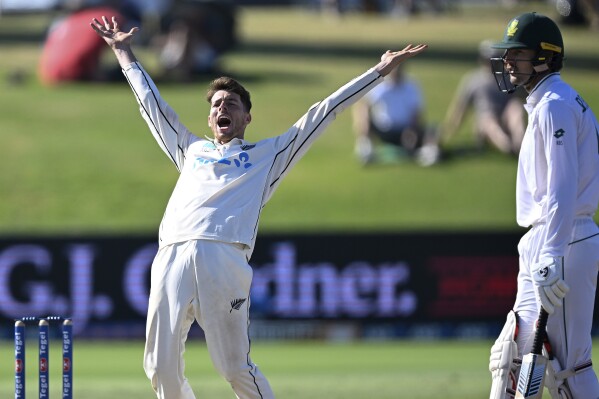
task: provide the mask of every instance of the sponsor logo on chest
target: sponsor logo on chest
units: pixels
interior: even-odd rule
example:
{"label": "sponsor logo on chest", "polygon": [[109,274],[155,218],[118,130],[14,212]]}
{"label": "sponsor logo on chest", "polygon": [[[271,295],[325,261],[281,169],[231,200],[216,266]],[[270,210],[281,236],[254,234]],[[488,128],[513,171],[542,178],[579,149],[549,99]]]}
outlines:
{"label": "sponsor logo on chest", "polygon": [[243,145],[240,147],[242,151],[228,156],[225,149],[224,153],[219,152],[217,146],[211,142],[206,142],[199,150],[200,153],[207,153],[207,156],[195,155],[193,167],[195,171],[203,165],[218,164],[229,166],[236,168],[248,169],[252,167],[252,164],[250,160],[250,155],[248,151],[255,147],[255,145]]}

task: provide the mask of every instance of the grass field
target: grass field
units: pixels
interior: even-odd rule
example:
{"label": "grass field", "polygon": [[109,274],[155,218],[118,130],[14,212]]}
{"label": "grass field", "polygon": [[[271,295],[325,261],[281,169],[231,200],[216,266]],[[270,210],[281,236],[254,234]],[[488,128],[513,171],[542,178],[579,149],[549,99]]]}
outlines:
{"label": "grass field", "polygon": [[[0,234],[39,234],[97,232],[155,232],[178,174],[150,136],[126,84],[74,84],[52,89],[40,86],[34,73],[48,16],[3,16],[0,26],[0,97],[2,145],[0,149]],[[224,70],[242,80],[252,92],[254,103],[253,121],[245,137],[254,140],[284,132],[309,106],[373,64],[386,48],[398,48],[410,42],[425,42],[431,46],[423,56],[410,62],[407,70],[421,81],[427,101],[427,119],[432,123],[439,123],[462,73],[474,66],[478,41],[487,38],[500,39],[507,20],[523,9],[505,10],[478,7],[438,16],[423,15],[408,21],[353,13],[337,21],[300,8],[253,8],[239,10],[240,45],[223,59]],[[350,115],[346,112],[338,119],[288,177],[262,215],[261,232],[334,230],[514,229],[515,159],[490,152],[483,155],[457,157],[429,169],[410,164],[397,164],[362,168],[354,158]],[[580,28],[564,27],[568,60],[564,74],[595,109],[599,108],[599,83],[597,67],[599,44],[594,34]],[[207,105],[203,98],[205,78],[189,84],[160,84],[161,92],[191,129],[200,134],[206,133]],[[151,72],[157,64],[150,49],[138,48],[139,56]],[[468,144],[471,140],[467,124],[450,147]],[[530,7],[552,14],[545,2],[532,2]],[[14,75],[23,76],[21,83],[9,83]]]}
{"label": "grass field", "polygon": [[[289,399],[393,399],[400,398],[423,399],[478,399],[487,397],[490,386],[490,375],[488,371],[488,357],[491,341],[399,341],[395,342],[369,342],[336,344],[320,342],[261,342],[253,345],[253,358],[269,379],[278,398]],[[153,393],[142,368],[143,341],[115,342],[76,342],[74,351],[74,396],[78,399],[126,398],[130,399],[153,398]],[[205,345],[197,343],[189,343],[186,353],[186,374],[198,398],[234,398],[228,385],[214,370],[209,360]],[[0,397],[9,398],[14,392],[14,372],[12,368],[13,346],[5,341],[0,347]],[[37,348],[31,343],[27,353],[28,370],[27,397],[36,397],[38,388],[36,364]],[[60,397],[60,370],[52,356],[60,353],[60,347],[54,345],[51,349],[51,397]]]}

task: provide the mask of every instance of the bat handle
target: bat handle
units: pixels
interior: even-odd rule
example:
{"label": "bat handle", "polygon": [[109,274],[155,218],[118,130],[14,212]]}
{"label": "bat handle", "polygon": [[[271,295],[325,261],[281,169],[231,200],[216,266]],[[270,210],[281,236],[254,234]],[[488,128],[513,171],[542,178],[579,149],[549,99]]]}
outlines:
{"label": "bat handle", "polygon": [[547,324],[549,315],[545,309],[541,307],[538,319],[537,326],[534,338],[532,349],[531,351],[533,354],[540,355],[542,354],[542,349],[545,338]]}

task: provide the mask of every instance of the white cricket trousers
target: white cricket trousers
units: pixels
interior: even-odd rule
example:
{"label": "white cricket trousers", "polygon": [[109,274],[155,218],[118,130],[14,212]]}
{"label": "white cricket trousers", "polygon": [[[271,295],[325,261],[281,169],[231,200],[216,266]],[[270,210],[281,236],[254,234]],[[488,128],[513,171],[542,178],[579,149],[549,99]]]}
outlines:
{"label": "white cricket trousers", "polygon": [[[549,317],[547,330],[549,341],[556,357],[564,369],[572,368],[584,364],[591,359],[592,342],[591,335],[597,278],[599,270],[599,229],[591,218],[575,219],[571,238],[564,257],[564,278],[570,289],[566,296],[562,307],[556,307],[554,313]],[[534,227],[523,236],[518,246],[520,258],[520,268],[518,276],[518,291],[514,308],[519,317],[519,331],[517,340],[519,356],[530,352],[532,346],[534,326],[539,312],[539,302],[535,297],[535,292],[531,275],[531,268],[537,261],[547,234],[545,223]],[[593,368],[587,368],[567,380],[569,386],[575,399],[599,399],[599,384]]]}
{"label": "white cricket trousers", "polygon": [[162,247],[154,259],[151,271],[151,284],[146,331],[146,343],[144,357],[144,369],[159,399],[195,399],[194,394],[184,374],[185,365],[183,357],[187,335],[195,319],[204,331],[208,351],[216,370],[230,383],[238,399],[273,399],[274,395],[267,380],[250,358],[249,317],[249,296],[253,272],[247,261],[244,246],[208,240],[193,240]]}

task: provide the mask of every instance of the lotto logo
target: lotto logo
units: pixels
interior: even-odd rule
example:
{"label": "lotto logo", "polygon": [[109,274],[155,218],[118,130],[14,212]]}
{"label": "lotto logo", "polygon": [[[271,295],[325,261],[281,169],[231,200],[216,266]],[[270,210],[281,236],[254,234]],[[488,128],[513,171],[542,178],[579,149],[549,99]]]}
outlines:
{"label": "lotto logo", "polygon": [[237,167],[239,167],[243,166],[243,168],[247,169],[251,167],[252,165],[249,161],[249,155],[245,152],[241,152],[239,155],[239,159],[234,159],[234,162]]}

